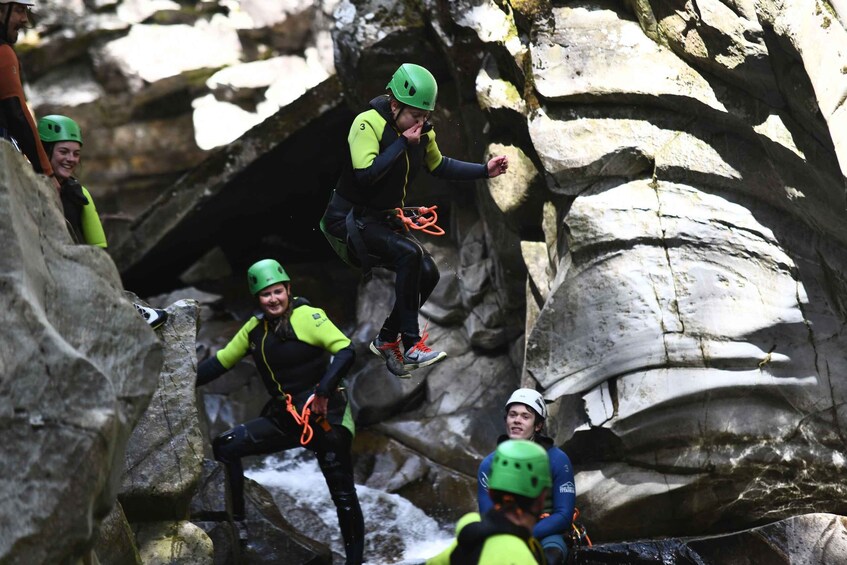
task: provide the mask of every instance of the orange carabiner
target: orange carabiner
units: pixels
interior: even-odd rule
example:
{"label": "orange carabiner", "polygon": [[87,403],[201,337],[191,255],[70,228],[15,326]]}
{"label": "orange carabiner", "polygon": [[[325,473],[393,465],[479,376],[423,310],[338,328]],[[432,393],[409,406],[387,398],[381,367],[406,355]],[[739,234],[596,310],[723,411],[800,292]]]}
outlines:
{"label": "orange carabiner", "polygon": [[426,234],[438,236],[444,235],[445,231],[440,227],[436,225],[438,218],[436,211],[437,205],[429,207],[414,207],[396,208],[397,215],[407,230],[411,229],[421,231]]}
{"label": "orange carabiner", "polygon": [[298,414],[297,410],[292,401],[290,394],[286,394],[286,409],[292,416],[297,424],[302,425],[303,429],[300,440],[301,445],[305,446],[312,440],[314,432],[309,422],[309,417],[311,412],[310,407],[315,398],[314,394],[310,396],[304,405],[302,410],[302,414]]}

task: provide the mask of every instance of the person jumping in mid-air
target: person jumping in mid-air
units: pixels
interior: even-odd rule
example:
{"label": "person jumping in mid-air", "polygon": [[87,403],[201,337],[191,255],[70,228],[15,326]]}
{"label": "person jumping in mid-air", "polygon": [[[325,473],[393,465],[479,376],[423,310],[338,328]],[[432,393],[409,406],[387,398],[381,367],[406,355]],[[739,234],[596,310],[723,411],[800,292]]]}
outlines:
{"label": "person jumping in mid-air", "polygon": [[396,273],[394,307],[370,346],[371,351],[385,359],[388,369],[397,376],[409,376],[409,370],[434,364],[446,358],[445,352],[433,350],[426,345],[427,333],[420,333],[417,313],[438,282],[439,274],[434,260],[420,242],[406,230],[395,209],[404,207],[409,186],[423,166],[431,175],[448,180],[467,181],[495,177],[506,172],[509,163],[506,156],[496,156],[484,164],[469,163],[442,156],[435,139],[435,133],[427,119],[435,108],[438,88],[435,78],[426,68],[406,62],[397,69],[387,86],[388,93],[370,100],[370,109],[356,116],[348,135],[349,157],[321,222],[321,228],[339,254],[360,266],[367,277],[371,266],[386,268]]}

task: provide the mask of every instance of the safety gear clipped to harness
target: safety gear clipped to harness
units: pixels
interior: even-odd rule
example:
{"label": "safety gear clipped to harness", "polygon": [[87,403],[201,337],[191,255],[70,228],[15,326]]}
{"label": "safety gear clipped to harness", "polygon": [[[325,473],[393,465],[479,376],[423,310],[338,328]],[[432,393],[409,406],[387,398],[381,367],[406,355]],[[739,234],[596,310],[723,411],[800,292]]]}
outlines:
{"label": "safety gear clipped to harness", "polygon": [[437,236],[441,236],[446,233],[441,227],[436,225],[438,220],[438,216],[436,211],[437,205],[429,207],[411,207],[395,208],[398,219],[402,222],[403,226],[406,230],[413,230],[420,231],[427,234]]}
{"label": "safety gear clipped to harness", "polygon": [[286,402],[286,409],[294,419],[297,424],[303,426],[303,431],[300,440],[301,445],[306,446],[311,442],[314,432],[309,422],[311,411],[311,405],[316,397],[313,393],[304,404],[302,411],[298,414],[296,407],[295,407],[290,394],[285,394],[284,398]]}
{"label": "safety gear clipped to harness", "polygon": [[575,508],[573,517],[571,530],[566,537],[566,542],[571,549],[581,547],[590,547],[593,545],[587,533],[587,530],[584,524],[579,521],[580,512],[578,508]]}

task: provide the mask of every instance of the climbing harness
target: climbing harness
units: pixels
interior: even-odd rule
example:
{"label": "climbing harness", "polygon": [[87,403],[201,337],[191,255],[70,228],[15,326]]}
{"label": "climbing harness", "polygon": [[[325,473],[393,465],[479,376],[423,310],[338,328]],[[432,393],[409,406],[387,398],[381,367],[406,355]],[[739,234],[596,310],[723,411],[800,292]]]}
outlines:
{"label": "climbing harness", "polygon": [[572,529],[569,533],[569,538],[572,547],[578,547],[585,546],[590,547],[593,545],[587,533],[586,527],[578,520],[580,515],[579,509],[575,507],[572,523]]}
{"label": "climbing harness", "polygon": [[[587,533],[586,527],[579,520],[580,513],[579,509],[575,507],[570,530],[565,537],[567,545],[572,548],[585,546],[590,547],[593,545]],[[539,516],[539,520],[549,517],[550,513],[545,512]]]}
{"label": "climbing harness", "polygon": [[403,226],[407,231],[411,229],[420,231],[427,234],[437,236],[441,236],[446,233],[441,227],[436,225],[438,218],[436,210],[438,205],[428,206],[395,208],[398,219],[402,222]]}
{"label": "climbing harness", "polygon": [[286,403],[286,409],[294,419],[297,424],[303,426],[303,431],[300,440],[301,445],[306,446],[311,442],[314,432],[309,422],[309,418],[311,414],[311,405],[315,398],[314,393],[310,396],[304,405],[300,414],[298,414],[297,410],[292,401],[291,394],[285,394],[284,396]]}

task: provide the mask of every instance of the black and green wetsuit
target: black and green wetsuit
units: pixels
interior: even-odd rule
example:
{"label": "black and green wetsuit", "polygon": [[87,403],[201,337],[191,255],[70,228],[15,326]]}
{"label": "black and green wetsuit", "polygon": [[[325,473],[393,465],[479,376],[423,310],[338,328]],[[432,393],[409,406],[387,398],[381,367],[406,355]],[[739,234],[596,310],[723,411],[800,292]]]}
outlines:
{"label": "black and green wetsuit", "polygon": [[384,324],[385,337],[394,339],[399,331],[406,335],[418,335],[418,311],[439,280],[438,270],[431,256],[416,239],[403,229],[394,217],[393,209],[405,206],[409,187],[422,169],[437,177],[459,182],[487,178],[487,165],[464,162],[443,156],[438,148],[435,131],[427,124],[418,144],[410,144],[395,125],[388,96],[380,96],[370,101],[370,109],[356,116],[348,135],[349,156],[322,220],[322,227],[329,237],[351,248],[352,253],[365,271],[371,266],[383,267],[396,272],[394,308]]}
{"label": "black and green wetsuit", "polygon": [[107,247],[106,237],[97,211],[93,200],[87,189],[74,177],[70,177],[61,183],[60,194],[64,214],[69,231],[75,243],[93,245],[103,248]]}
{"label": "black and green wetsuit", "polygon": [[354,362],[355,354],[350,341],[319,308],[312,307],[303,298],[295,298],[286,316],[270,319],[261,314],[252,316],[226,346],[198,366],[198,386],[208,383],[223,374],[249,353],[253,358],[271,399],[266,405],[260,417],[239,425],[219,436],[213,442],[215,457],[227,467],[233,502],[233,512],[237,520],[244,517],[244,479],[241,458],[250,455],[268,454],[299,447],[302,428],[286,410],[284,395],[290,394],[299,414],[311,393],[329,398],[327,418],[331,425],[331,432],[325,432],[319,425],[313,425],[314,437],[305,447],[315,453],[336,507],[349,565],[362,563],[364,544],[364,523],[354,484],[351,445],[355,429],[345,393],[338,386]]}

